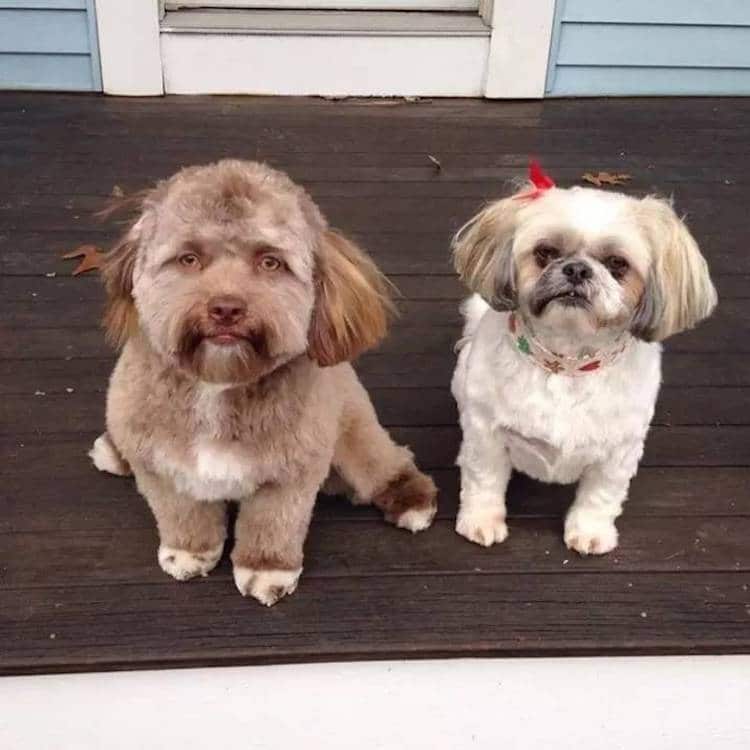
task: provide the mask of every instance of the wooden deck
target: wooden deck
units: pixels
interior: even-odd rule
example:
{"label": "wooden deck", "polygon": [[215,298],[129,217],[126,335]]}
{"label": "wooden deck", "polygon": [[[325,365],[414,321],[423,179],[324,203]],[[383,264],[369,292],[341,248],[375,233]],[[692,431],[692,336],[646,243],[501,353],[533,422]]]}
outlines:
{"label": "wooden deck", "polygon": [[[390,657],[750,652],[750,153],[750,100],[595,100],[501,103],[476,101],[378,102],[235,98],[106,99],[90,96],[3,94],[0,105],[0,673],[14,673]],[[431,531],[415,537],[386,525],[374,511],[327,499],[320,501],[306,547],[306,569],[297,594],[270,610],[237,595],[226,558],[210,577],[180,585],[157,568],[155,525],[131,481],[98,474],[84,454],[103,424],[104,391],[113,360],[97,325],[103,297],[96,276],[73,278],[59,254],[81,243],[106,244],[117,232],[90,217],[117,185],[127,193],[187,165],[229,155],[267,160],[307,186],[334,224],[359,238],[403,292],[400,321],[381,351],[365,356],[358,367],[384,422],[413,449],[441,487],[439,517]],[[509,541],[486,551],[454,534],[458,476],[452,466],[460,437],[449,387],[461,292],[448,263],[449,236],[485,199],[502,193],[509,179],[523,174],[529,154],[535,154],[561,185],[574,184],[585,171],[623,171],[634,175],[628,191],[674,193],[710,261],[722,302],[709,323],[668,343],[663,390],[644,459],[621,520],[621,548],[605,558],[580,559],[561,540],[562,518],[573,490],[515,478],[511,488]]]}

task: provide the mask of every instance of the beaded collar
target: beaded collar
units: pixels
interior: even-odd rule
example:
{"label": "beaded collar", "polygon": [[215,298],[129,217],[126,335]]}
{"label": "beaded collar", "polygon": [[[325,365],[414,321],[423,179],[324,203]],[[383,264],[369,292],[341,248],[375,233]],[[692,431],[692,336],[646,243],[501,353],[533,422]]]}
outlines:
{"label": "beaded collar", "polygon": [[573,357],[557,354],[544,347],[533,335],[521,316],[512,311],[508,318],[508,329],[518,351],[525,355],[536,365],[550,374],[561,374],[573,377],[583,376],[600,370],[616,361],[630,344],[632,338],[628,332],[624,332],[613,341],[611,345],[594,353],[580,357]]}

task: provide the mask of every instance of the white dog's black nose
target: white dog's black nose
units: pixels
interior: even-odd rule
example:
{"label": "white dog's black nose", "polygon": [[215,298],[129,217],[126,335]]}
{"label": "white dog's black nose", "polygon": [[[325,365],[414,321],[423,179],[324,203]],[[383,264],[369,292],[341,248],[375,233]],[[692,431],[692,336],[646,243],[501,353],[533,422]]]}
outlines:
{"label": "white dog's black nose", "polygon": [[592,278],[593,273],[591,267],[586,263],[582,261],[569,261],[562,267],[562,271],[572,285],[579,285]]}
{"label": "white dog's black nose", "polygon": [[208,304],[208,311],[211,319],[223,325],[232,325],[238,322],[245,314],[247,309],[245,304],[241,298],[227,295],[212,298]]}

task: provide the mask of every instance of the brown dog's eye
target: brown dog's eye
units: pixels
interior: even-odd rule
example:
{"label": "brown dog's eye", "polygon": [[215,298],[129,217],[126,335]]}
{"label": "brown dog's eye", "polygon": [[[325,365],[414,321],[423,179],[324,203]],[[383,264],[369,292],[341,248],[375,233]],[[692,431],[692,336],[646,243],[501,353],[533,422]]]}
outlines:
{"label": "brown dog's eye", "polygon": [[629,263],[622,256],[612,255],[604,259],[604,264],[612,275],[613,276],[618,279],[622,278],[625,275],[629,268]]}
{"label": "brown dog's eye", "polygon": [[190,268],[196,269],[200,267],[200,259],[197,254],[193,253],[183,253],[179,258],[179,263],[183,266]]}
{"label": "brown dog's eye", "polygon": [[274,257],[275,256],[266,255],[261,258],[259,265],[262,270],[272,272],[277,270],[282,266],[281,261]]}
{"label": "brown dog's eye", "polygon": [[561,254],[559,250],[553,246],[541,244],[534,249],[534,256],[539,267],[542,268],[546,267],[549,263],[559,258]]}

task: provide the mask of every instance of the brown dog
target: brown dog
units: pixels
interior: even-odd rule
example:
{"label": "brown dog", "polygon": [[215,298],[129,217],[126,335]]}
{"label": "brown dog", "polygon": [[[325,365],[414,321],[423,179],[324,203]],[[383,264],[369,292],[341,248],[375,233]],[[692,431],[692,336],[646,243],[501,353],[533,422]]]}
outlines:
{"label": "brown dog", "polygon": [[352,488],[356,502],[376,504],[395,525],[415,532],[429,527],[436,510],[434,482],[416,469],[410,450],[395,444],[379,424],[373,406],[348,361],[383,339],[391,306],[387,282],[369,258],[351,242],[331,229],[307,193],[283,174],[261,164],[226,160],[212,165],[185,169],[147,193],[139,217],[107,257],[103,270],[108,296],[105,325],[111,340],[124,347],[110,381],[107,403],[107,432],[97,440],[90,454],[99,469],[125,474],[130,467],[155,516],[160,536],[158,559],[163,570],[179,580],[207,574],[219,561],[226,536],[225,500],[240,501],[232,558],[238,590],[269,606],[295,589],[302,568],[303,548],[316,495],[332,469]]}

